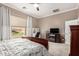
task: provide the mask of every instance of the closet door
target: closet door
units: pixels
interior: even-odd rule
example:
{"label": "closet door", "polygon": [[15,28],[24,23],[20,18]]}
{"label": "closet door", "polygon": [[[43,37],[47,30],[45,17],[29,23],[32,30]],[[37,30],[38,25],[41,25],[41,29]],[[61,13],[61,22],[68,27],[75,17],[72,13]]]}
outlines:
{"label": "closet door", "polygon": [[70,52],[70,56],[79,56],[79,25],[72,25],[70,26],[71,32],[71,41]]}

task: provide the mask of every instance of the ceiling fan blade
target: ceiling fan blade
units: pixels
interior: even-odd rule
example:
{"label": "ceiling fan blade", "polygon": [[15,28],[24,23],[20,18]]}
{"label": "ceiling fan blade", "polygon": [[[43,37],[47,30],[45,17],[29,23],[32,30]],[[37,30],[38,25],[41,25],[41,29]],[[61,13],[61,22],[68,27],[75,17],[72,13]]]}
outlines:
{"label": "ceiling fan blade", "polygon": [[39,11],[39,7],[35,8],[38,10],[36,11]]}
{"label": "ceiling fan blade", "polygon": [[[28,3],[35,6],[33,7],[36,7],[36,10],[39,11],[39,6],[38,8],[39,5],[37,4],[40,4],[40,3]],[[37,5],[33,5],[35,4]]]}

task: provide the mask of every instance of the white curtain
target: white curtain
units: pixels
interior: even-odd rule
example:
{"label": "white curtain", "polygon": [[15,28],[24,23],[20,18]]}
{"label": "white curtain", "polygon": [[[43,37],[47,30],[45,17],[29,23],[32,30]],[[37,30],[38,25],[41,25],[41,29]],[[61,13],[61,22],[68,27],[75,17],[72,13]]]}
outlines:
{"label": "white curtain", "polygon": [[0,40],[2,40],[2,7],[0,5]]}
{"label": "white curtain", "polygon": [[27,18],[27,25],[26,29],[27,27],[26,34],[29,38],[30,37],[32,36],[32,18],[33,17],[29,16]]}
{"label": "white curtain", "polygon": [[0,9],[0,39],[5,40],[10,39],[10,17],[9,8],[4,6],[1,6]]}

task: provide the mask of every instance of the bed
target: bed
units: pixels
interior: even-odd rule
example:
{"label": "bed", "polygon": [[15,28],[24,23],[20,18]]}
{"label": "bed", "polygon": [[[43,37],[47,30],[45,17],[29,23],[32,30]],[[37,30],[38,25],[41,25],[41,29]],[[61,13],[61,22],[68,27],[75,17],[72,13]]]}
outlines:
{"label": "bed", "polygon": [[48,50],[48,40],[46,39],[34,37],[21,37],[24,39],[29,39],[31,41],[38,43],[42,45]]}
{"label": "bed", "polygon": [[21,38],[16,38],[18,39],[13,39],[7,40],[0,42],[0,56],[47,56],[48,54],[48,52],[46,48],[42,45],[38,43],[31,41],[27,39]]}
{"label": "bed", "polygon": [[69,54],[70,50],[70,45],[69,44],[61,43],[48,42],[49,44],[49,52],[51,56],[69,56],[70,52]]}

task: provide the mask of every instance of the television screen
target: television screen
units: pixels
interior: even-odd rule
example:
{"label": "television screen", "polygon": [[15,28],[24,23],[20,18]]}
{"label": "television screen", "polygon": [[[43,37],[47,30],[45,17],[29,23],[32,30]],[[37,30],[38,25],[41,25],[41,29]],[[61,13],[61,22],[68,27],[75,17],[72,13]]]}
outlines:
{"label": "television screen", "polygon": [[50,28],[50,33],[56,34],[54,33],[59,33],[59,28]]}

